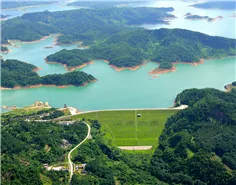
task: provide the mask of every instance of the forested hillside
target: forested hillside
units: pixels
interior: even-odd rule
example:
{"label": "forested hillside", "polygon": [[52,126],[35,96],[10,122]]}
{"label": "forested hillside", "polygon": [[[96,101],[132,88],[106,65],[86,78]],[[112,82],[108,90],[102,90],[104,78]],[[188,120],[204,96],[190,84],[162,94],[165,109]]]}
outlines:
{"label": "forested hillside", "polygon": [[236,92],[227,93],[213,89],[190,89],[184,91],[177,96],[176,102],[189,105],[190,108],[181,111],[167,121],[166,126],[162,135],[160,138],[160,146],[156,151],[151,161],[151,168],[152,174],[161,180],[170,183],[191,184],[199,182],[199,180],[207,184],[217,184],[219,185],[228,184],[232,185],[236,183],[236,114]]}
{"label": "forested hillside", "polygon": [[2,43],[4,44],[8,43],[7,40],[11,40],[32,41],[40,39],[44,36],[54,33],[60,33],[64,36],[60,36],[58,40],[59,43],[70,43],[78,41],[82,41],[86,44],[90,44],[99,39],[103,39],[108,36],[128,29],[126,26],[129,25],[134,25],[148,23],[165,23],[164,18],[169,17],[175,17],[167,13],[168,12],[173,11],[173,8],[147,8],[144,7],[140,8],[121,8],[95,9],[85,9],[65,11],[54,12],[50,12],[46,11],[37,13],[28,13],[16,18],[2,22]]}
{"label": "forested hillside", "polygon": [[[43,164],[53,165],[64,162],[71,147],[80,142],[85,138],[87,131],[87,125],[78,122],[70,126],[60,125],[49,121],[47,122],[28,122],[24,120],[31,115],[25,115],[17,116],[13,113],[1,115],[1,134],[2,139],[1,148],[1,184],[22,184],[33,185],[31,184],[41,185],[50,182],[56,185],[68,185],[68,172],[62,171],[47,171],[43,166]],[[67,148],[63,147],[63,139],[70,143]],[[35,115],[42,114],[42,110]]]}
{"label": "forested hillside", "polygon": [[[71,185],[90,184],[148,184],[157,185],[171,184],[175,185],[179,184],[190,185],[236,185],[236,93],[232,91],[228,93],[213,89],[190,89],[184,91],[177,96],[176,102],[189,105],[189,108],[180,111],[168,119],[164,130],[159,139],[159,145],[153,155],[143,153],[123,152],[111,144],[112,143],[104,138],[104,134],[100,126],[104,123],[88,119],[83,120],[91,125],[91,129],[92,138],[80,146],[78,150],[73,156],[73,162],[76,164],[86,163],[86,172],[84,176],[74,172]],[[16,116],[9,114],[8,115],[2,115],[2,180],[3,184],[21,184],[22,181],[25,184],[42,184],[46,180],[55,184],[68,184],[68,172],[64,171],[47,171],[42,168],[43,163],[53,164],[62,161],[67,150],[60,147],[62,138],[67,140],[72,144],[80,142],[85,136],[87,132],[85,124],[78,123],[68,126],[64,126],[49,122],[41,123],[24,121],[28,116]]]}
{"label": "forested hillside", "polygon": [[211,36],[197,32],[180,29],[160,29],[158,30],[141,30],[129,31],[116,34],[93,46],[89,49],[83,50],[76,49],[72,50],[63,50],[51,55],[46,58],[48,61],[52,61],[64,64],[68,66],[77,66],[94,59],[100,59],[109,60],[109,64],[118,67],[133,67],[142,64],[144,60],[150,60],[161,63],[161,68],[170,68],[173,62],[199,62],[203,58],[217,58],[221,57],[232,56],[236,54],[235,43],[236,45],[236,40],[221,37]]}
{"label": "forested hillside", "polygon": [[1,86],[7,88],[13,88],[18,86],[22,87],[42,84],[43,85],[54,85],[59,86],[68,85],[81,86],[96,80],[93,76],[80,71],[76,71],[63,74],[52,74],[40,77],[34,70],[38,68],[37,67],[31,64],[30,64],[16,60],[12,60],[8,59],[9,60],[1,60]]}

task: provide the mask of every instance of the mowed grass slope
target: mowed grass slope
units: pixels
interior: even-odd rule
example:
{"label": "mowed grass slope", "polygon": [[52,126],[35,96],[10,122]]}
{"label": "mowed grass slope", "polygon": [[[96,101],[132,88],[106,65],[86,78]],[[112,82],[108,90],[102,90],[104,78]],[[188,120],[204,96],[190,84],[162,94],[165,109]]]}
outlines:
{"label": "mowed grass slope", "polygon": [[[74,119],[80,119],[84,118],[86,119],[97,120],[101,123],[102,127],[106,134],[104,138],[111,140],[114,145],[119,146],[151,146],[156,147],[158,144],[158,139],[162,132],[167,118],[176,113],[179,110],[128,110],[126,111],[122,110],[120,111],[102,111],[89,113],[78,115],[71,117]],[[141,114],[141,117],[137,117],[137,114]]]}

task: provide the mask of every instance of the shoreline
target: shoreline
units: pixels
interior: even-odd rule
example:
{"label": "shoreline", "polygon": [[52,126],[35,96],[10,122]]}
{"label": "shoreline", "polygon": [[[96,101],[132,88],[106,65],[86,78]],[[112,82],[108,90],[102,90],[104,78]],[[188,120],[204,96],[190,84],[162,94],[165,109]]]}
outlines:
{"label": "shoreline", "polygon": [[158,67],[150,71],[148,74],[153,75],[163,74],[171,72],[175,72],[176,71],[176,67],[174,65],[172,68],[168,69],[163,69]]}
{"label": "shoreline", "polygon": [[14,40],[15,39],[11,40],[8,40],[9,44],[4,44],[7,46],[11,45],[12,46],[17,47],[17,45],[12,42],[17,42],[25,44],[32,44],[37,43],[41,41],[45,40],[50,37],[54,35],[53,34],[49,34],[51,35],[44,36],[41,38],[37,40],[32,41],[28,41]]}
{"label": "shoreline", "polygon": [[[58,37],[62,36],[64,34],[59,34],[61,33],[57,34],[54,36],[53,42],[54,43],[50,46],[43,47],[47,49],[52,48],[57,45],[58,45]],[[49,35],[52,36],[53,36],[53,34]]]}
{"label": "shoreline", "polygon": [[33,69],[33,72],[36,72],[43,69],[41,68],[35,67],[37,68]]}
{"label": "shoreline", "polygon": [[173,62],[172,64],[176,65],[177,64],[188,64],[193,66],[197,66],[204,63],[204,59],[201,59],[197,62]]}
{"label": "shoreline", "polygon": [[48,61],[45,57],[44,61],[45,60],[47,64],[58,64],[64,66],[66,70],[67,71],[71,72],[77,69],[83,68],[84,67],[88,65],[94,64],[94,62],[93,61],[89,61],[83,64],[77,66],[71,67],[69,67],[65,64],[63,64],[58,62],[52,61]]}
{"label": "shoreline", "polygon": [[222,16],[218,16],[214,18],[210,18],[206,21],[211,22],[215,22],[216,20],[223,19],[223,17]]}
{"label": "shoreline", "polygon": [[63,85],[59,86],[55,85],[51,85],[37,84],[38,85],[23,86],[15,86],[14,88],[10,88],[2,87],[1,85],[0,90],[12,90],[27,89],[36,88],[45,86],[50,87],[67,88],[65,87],[74,86],[72,85]]}
{"label": "shoreline", "polygon": [[225,90],[225,92],[231,92],[232,90],[232,89],[236,88],[236,86],[233,86],[232,84],[228,84],[224,86]]}
{"label": "shoreline", "polygon": [[2,54],[7,54],[11,52],[12,52],[12,50],[8,48],[8,50],[6,51],[1,51]]}
{"label": "shoreline", "polygon": [[0,86],[0,90],[15,90],[24,89],[28,89],[42,87],[51,87],[64,88],[73,87],[71,86],[78,87],[83,87],[89,84],[89,83],[93,83],[97,81],[97,79],[93,80],[89,82],[86,82],[79,86],[69,85],[49,85],[39,84],[35,85],[23,86],[16,86],[13,88],[8,88]]}
{"label": "shoreline", "polygon": [[228,84],[224,86],[225,90],[225,92],[231,92],[232,88],[232,84]]}
{"label": "shoreline", "polygon": [[129,70],[134,71],[138,69],[142,66],[144,65],[142,64],[137,66],[131,67],[118,67],[113,65],[109,65],[114,69],[115,69],[115,71],[119,72],[125,70]]}
{"label": "shoreline", "polygon": [[[163,69],[158,67],[150,71],[148,74],[153,75],[163,74],[171,72],[175,72],[177,69],[177,67],[175,66],[171,67],[173,68],[167,69]],[[204,59],[200,59],[200,61],[198,62],[172,62],[173,65],[180,64],[188,64],[193,66],[197,66],[204,63]]]}
{"label": "shoreline", "polygon": [[196,20],[194,21],[201,20],[205,20],[209,22],[214,22],[219,19],[223,19],[223,17],[222,16],[218,16],[213,18],[206,16],[207,17],[202,16],[204,17],[192,18],[190,17],[189,19],[188,15],[184,15],[185,17],[185,19],[190,20],[194,20],[192,21]]}
{"label": "shoreline", "polygon": [[[143,63],[139,65],[131,67],[118,67],[114,65],[108,65],[111,67],[114,69],[115,69],[115,71],[119,72],[125,70],[129,70],[133,71],[137,70],[141,67],[145,65],[147,65],[145,64],[149,62],[147,61],[143,61]],[[109,61],[108,60],[104,60],[104,62],[109,63]]]}

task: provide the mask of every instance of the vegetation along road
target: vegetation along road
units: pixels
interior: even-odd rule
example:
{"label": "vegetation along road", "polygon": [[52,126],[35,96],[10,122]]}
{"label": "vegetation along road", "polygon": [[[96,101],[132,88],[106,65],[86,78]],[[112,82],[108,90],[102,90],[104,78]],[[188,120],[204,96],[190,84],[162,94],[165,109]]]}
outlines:
{"label": "vegetation along road", "polygon": [[90,135],[91,128],[90,127],[86,122],[82,122],[87,125],[88,129],[88,131],[87,135],[84,140],[77,145],[69,152],[68,156],[69,170],[70,176],[69,181],[71,181],[73,174],[73,162],[71,160],[71,156],[72,152],[76,149],[86,141]]}

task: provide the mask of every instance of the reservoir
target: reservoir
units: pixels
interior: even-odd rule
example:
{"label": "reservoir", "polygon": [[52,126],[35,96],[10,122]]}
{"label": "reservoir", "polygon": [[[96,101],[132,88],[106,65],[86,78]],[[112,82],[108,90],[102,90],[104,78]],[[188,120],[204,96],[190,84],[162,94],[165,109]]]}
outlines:
{"label": "reservoir", "polygon": [[[221,59],[205,60],[204,64],[196,66],[185,64],[176,64],[176,72],[162,74],[154,77],[147,73],[157,67],[157,63],[150,62],[135,71],[126,70],[119,72],[116,71],[103,61],[99,60],[81,69],[77,69],[93,75],[93,76],[99,80],[84,87],[70,87],[66,88],[48,87],[42,87],[29,89],[11,90],[5,90],[1,91],[1,97],[2,105],[22,107],[33,104],[37,100],[45,102],[46,100],[52,107],[63,107],[64,104],[75,107],[80,110],[114,109],[129,108],[163,108],[173,106],[176,95],[185,89],[192,88],[204,88],[209,87],[224,90],[224,85],[235,81],[236,62],[235,57]],[[177,18],[170,21],[169,25],[141,25],[150,29],[157,29],[162,27],[171,28],[182,28],[202,32],[208,34],[234,38],[235,30],[235,18],[229,17],[235,11],[217,10],[203,10],[190,7],[187,9],[188,2],[176,2],[171,4],[176,9],[173,13]],[[26,43],[14,42],[18,47],[9,47],[12,51],[7,54],[2,54],[4,59],[16,59],[33,64],[42,69],[37,72],[41,75],[66,72],[65,68],[61,65],[45,63],[44,58],[47,56],[63,49],[73,49],[78,47],[78,45],[60,46],[55,46],[52,48],[44,48],[53,45],[54,35],[37,43]],[[211,17],[220,15],[225,18],[211,22],[204,20],[193,21],[187,20],[182,17],[185,13],[189,12],[193,14],[198,12],[198,15],[207,15]],[[153,7],[172,6],[167,1],[162,4],[152,3],[154,4],[147,3],[144,5]],[[181,8],[184,9],[181,13]]]}

